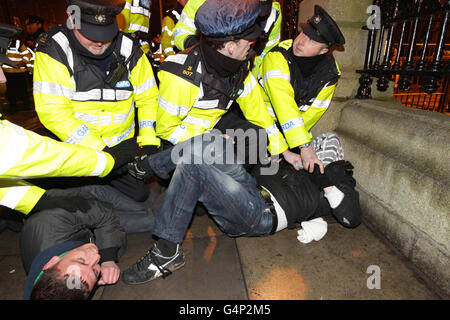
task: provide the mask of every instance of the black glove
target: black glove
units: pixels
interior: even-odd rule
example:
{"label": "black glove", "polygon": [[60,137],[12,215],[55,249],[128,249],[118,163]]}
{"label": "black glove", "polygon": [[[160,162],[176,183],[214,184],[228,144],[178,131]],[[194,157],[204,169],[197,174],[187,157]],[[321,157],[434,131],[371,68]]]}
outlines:
{"label": "black glove", "polygon": [[147,155],[151,155],[156,153],[162,150],[161,149],[155,145],[145,145],[147,146],[143,146],[142,149],[143,154]]}
{"label": "black glove", "polygon": [[329,178],[333,185],[338,185],[342,183],[346,184],[354,188],[357,182],[353,178],[353,172],[354,166],[348,161],[341,160],[339,161],[333,162],[325,167],[325,175]]}
{"label": "black glove", "polygon": [[141,180],[146,181],[155,175],[154,172],[150,166],[148,157],[145,153],[144,155],[137,157],[135,157],[134,161],[130,163],[129,162],[127,166],[128,170],[128,173],[137,179]]}
{"label": "black glove", "polygon": [[108,153],[114,158],[115,162],[113,169],[113,170],[117,169],[134,160],[134,157],[138,155],[139,150],[138,150],[137,146],[133,147],[130,143],[127,142],[123,142],[111,148],[110,148],[106,146],[103,150],[103,151]]}
{"label": "black glove", "polygon": [[71,197],[63,196],[50,196],[45,193],[36,204],[32,210],[33,213],[39,211],[43,210],[48,209],[60,208],[70,212],[75,212],[78,210],[85,212],[91,208],[91,206],[88,199],[78,196],[69,196]]}
{"label": "black glove", "polygon": [[314,165],[314,170],[312,174],[310,176],[311,181],[321,190],[322,190],[326,187],[334,185],[334,184],[326,174],[326,169],[324,174],[321,174],[320,170],[320,166],[316,163]]}

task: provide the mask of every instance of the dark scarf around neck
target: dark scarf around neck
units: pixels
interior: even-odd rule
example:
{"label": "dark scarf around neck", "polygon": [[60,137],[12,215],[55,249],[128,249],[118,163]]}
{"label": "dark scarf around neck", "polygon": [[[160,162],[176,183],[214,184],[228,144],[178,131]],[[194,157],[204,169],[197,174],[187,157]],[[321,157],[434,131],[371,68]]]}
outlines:
{"label": "dark scarf around neck", "polygon": [[92,53],[84,47],[80,43],[75,36],[73,30],[69,30],[68,34],[68,38],[71,45],[74,50],[86,59],[89,63],[94,64],[98,66],[106,73],[109,69],[109,67],[113,59],[113,52],[115,48],[117,41],[116,42],[117,37],[116,37],[102,55],[96,55]]}
{"label": "dark scarf around neck", "polygon": [[239,71],[243,63],[245,63],[248,61],[242,61],[231,58],[224,55],[219,52],[215,49],[206,44],[203,38],[201,38],[199,46],[203,57],[205,62],[207,71],[214,73],[222,77],[228,77],[235,73]]}
{"label": "dark scarf around neck", "polygon": [[304,77],[308,77],[313,74],[316,69],[317,66],[321,63],[327,58],[328,52],[323,54],[310,57],[302,57],[296,56],[292,53],[294,60],[299,68],[301,72]]}

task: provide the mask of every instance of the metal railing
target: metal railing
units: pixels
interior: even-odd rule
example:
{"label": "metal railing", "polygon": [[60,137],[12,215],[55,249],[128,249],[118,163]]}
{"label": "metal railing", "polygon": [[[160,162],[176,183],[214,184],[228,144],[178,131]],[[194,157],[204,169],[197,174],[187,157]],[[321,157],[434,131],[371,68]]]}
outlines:
{"label": "metal railing", "polygon": [[298,34],[298,23],[299,11],[300,3],[304,0],[281,0],[282,9],[282,13],[283,21],[282,19],[281,37],[281,41],[288,39],[294,39]]}
{"label": "metal railing", "polygon": [[450,114],[449,104],[450,46],[448,31],[450,8],[450,0],[374,0],[373,5],[372,18],[363,29],[368,31],[368,39],[363,70],[357,70],[361,75],[359,80],[360,84],[356,97],[360,99],[371,99],[371,85],[373,81],[372,77],[377,78],[376,86],[378,91],[387,91],[390,82],[394,82],[394,97],[400,101],[405,106]]}

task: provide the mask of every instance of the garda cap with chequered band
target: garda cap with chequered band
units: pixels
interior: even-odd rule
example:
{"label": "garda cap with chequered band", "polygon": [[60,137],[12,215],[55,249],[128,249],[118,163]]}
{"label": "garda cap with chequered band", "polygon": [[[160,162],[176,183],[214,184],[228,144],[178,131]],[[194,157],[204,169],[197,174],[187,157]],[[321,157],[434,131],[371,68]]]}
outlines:
{"label": "garda cap with chequered band", "polygon": [[112,40],[117,34],[119,29],[118,28],[116,17],[122,10],[125,4],[125,0],[66,0],[69,5],[79,6],[81,15],[80,23],[80,27],[79,31],[87,38],[94,41],[105,42]]}
{"label": "garda cap with chequered band", "polygon": [[337,24],[331,17],[323,8],[318,5],[314,5],[314,15],[305,23],[300,25],[306,35],[313,40],[326,44],[330,47],[335,44],[339,44],[341,45],[345,44],[345,39]]}
{"label": "garda cap with chequered band", "polygon": [[22,30],[13,26],[2,24],[0,24],[0,64],[5,64],[14,68],[18,68],[7,56],[7,50],[11,39],[19,35],[22,31]]}

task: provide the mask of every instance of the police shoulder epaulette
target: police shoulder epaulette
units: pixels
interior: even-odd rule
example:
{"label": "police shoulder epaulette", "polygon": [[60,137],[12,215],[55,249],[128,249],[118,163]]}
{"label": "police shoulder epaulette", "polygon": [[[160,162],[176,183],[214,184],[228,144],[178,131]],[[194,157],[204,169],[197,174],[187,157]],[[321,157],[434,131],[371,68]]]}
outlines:
{"label": "police shoulder epaulette", "polygon": [[166,59],[159,67],[159,71],[161,70],[169,72],[181,77],[197,85],[199,84],[201,76],[197,72],[198,65],[200,61],[200,53],[198,47],[193,47],[183,51],[178,54],[180,55],[185,54],[186,58],[183,64],[178,63],[171,61],[171,58]]}
{"label": "police shoulder epaulette", "polygon": [[286,50],[290,50],[289,49],[292,45],[292,39],[288,39],[288,40],[283,41],[279,43],[278,47],[280,47]]}
{"label": "police shoulder epaulette", "polygon": [[198,65],[200,61],[200,52],[198,47],[194,47],[188,54],[184,64],[183,65],[182,76],[188,79],[189,80],[194,81],[195,79],[196,72]]}
{"label": "police shoulder epaulette", "polygon": [[44,46],[49,45],[52,41],[54,35],[61,31],[64,32],[64,30],[62,26],[58,26],[53,28],[52,28],[45,32],[39,35],[36,41],[38,46],[39,45]]}

